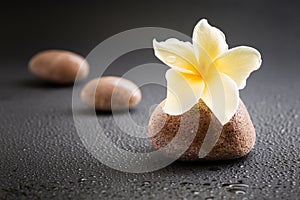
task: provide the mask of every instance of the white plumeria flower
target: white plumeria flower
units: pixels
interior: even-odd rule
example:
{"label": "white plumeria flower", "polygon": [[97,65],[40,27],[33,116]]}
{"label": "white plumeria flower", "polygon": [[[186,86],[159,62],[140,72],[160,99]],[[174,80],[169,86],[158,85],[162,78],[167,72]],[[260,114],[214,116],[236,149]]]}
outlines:
{"label": "white plumeria flower", "polygon": [[246,80],[252,71],[259,69],[261,62],[261,55],[256,49],[245,46],[241,46],[229,49],[223,33],[218,28],[210,26],[205,18],[198,22],[194,29],[192,38],[194,43],[180,41],[174,38],[171,38],[163,42],[157,42],[154,38],[153,44],[155,55],[163,62],[171,68],[166,73],[167,85],[168,89],[166,101],[163,109],[165,113],[172,115],[180,115],[191,109],[201,98],[221,123],[223,125],[227,123],[235,113],[237,109],[239,101],[239,89],[243,89],[246,85]]}

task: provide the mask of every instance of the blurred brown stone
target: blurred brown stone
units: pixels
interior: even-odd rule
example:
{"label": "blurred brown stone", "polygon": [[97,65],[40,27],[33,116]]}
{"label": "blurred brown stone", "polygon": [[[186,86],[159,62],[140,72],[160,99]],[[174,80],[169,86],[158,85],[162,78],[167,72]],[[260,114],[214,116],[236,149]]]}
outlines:
{"label": "blurred brown stone", "polygon": [[90,81],[86,84],[82,90],[81,94],[81,98],[84,103],[89,106],[93,107],[97,110],[102,110],[106,111],[115,110],[122,110],[132,108],[136,106],[140,102],[142,98],[142,94],[138,86],[131,81],[124,78],[112,76],[107,76],[105,77],[97,78]]}
{"label": "blurred brown stone", "polygon": [[76,78],[79,80],[85,79],[89,73],[89,65],[85,59],[81,56],[75,53],[69,51],[61,50],[47,50],[38,53],[31,58],[29,62],[29,70],[32,74],[41,79],[50,82],[62,84],[69,84],[74,82]]}

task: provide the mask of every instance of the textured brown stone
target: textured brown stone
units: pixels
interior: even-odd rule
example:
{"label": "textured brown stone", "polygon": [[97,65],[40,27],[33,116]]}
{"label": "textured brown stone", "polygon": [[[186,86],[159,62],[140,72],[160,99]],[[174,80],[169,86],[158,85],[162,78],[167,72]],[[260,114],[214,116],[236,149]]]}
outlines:
{"label": "textured brown stone", "polygon": [[29,68],[30,72],[40,79],[55,83],[66,84],[74,82],[77,75],[77,80],[81,80],[87,77],[89,72],[89,66],[87,62],[83,57],[79,55],[69,51],[59,50],[47,50],[39,53],[32,57],[29,63]]}
{"label": "textured brown stone", "polygon": [[[154,111],[149,122],[149,134],[150,140],[154,148],[161,149],[171,142],[171,141],[178,132],[182,118],[196,120],[199,126],[195,129],[195,125],[189,125],[189,120],[184,120],[184,131],[181,131],[183,138],[188,136],[193,133],[193,126],[196,133],[191,144],[185,152],[180,156],[179,160],[191,161],[204,160],[225,160],[238,158],[244,156],[250,152],[254,145],[256,137],[255,130],[247,110],[241,99],[236,113],[229,122],[222,127],[217,121],[215,117],[203,101],[201,101],[189,111],[180,116],[172,116],[167,114],[162,111],[164,101],[160,103]],[[205,157],[199,158],[199,153],[202,143],[204,146],[203,141],[207,134],[211,134],[212,138],[216,138],[211,149],[210,148]],[[169,148],[163,151],[164,154],[169,157],[175,157],[174,152],[178,151],[178,148],[181,148],[183,140],[182,141],[178,141]],[[195,117],[195,113],[201,113],[199,118]],[[219,138],[215,136],[219,134]],[[206,132],[210,129],[209,133]]]}
{"label": "textured brown stone", "polygon": [[103,77],[92,80],[85,85],[81,93],[81,98],[83,102],[87,105],[94,107],[98,110],[104,110],[108,111],[113,109],[114,110],[121,110],[135,107],[141,100],[142,96],[141,92],[137,85],[130,81],[121,77],[107,76],[108,77]]}

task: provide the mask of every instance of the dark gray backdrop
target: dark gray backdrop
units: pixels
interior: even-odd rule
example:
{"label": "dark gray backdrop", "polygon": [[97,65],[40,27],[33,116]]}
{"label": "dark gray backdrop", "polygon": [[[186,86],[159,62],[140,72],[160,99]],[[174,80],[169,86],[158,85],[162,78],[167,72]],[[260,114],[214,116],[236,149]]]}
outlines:
{"label": "dark gray backdrop", "polygon": [[[158,199],[203,199],[207,198],[224,199],[298,199],[300,194],[299,185],[299,136],[300,131],[299,114],[300,103],[299,86],[300,61],[299,55],[300,35],[300,22],[299,5],[296,1],[218,1],[133,1],[104,3],[89,1],[68,1],[24,2],[0,6],[0,77],[0,199],[43,199],[52,198],[59,199],[104,198],[127,199],[131,198]],[[261,69],[249,78],[247,86],[240,94],[248,108],[257,132],[257,140],[254,150],[245,158],[233,161],[205,163],[187,163],[177,162],[164,169],[155,172],[143,174],[127,174],[110,169],[99,162],[88,153],[81,143],[75,129],[71,109],[71,101],[72,87],[62,87],[38,81],[27,72],[27,63],[30,57],[40,50],[54,48],[71,50],[86,56],[90,50],[103,40],[115,34],[128,29],[147,26],[164,27],[180,31],[190,35],[196,22],[205,16],[211,24],[219,27],[225,32],[229,46],[248,45],[258,48],[262,54],[263,62]],[[134,52],[122,57],[111,65],[106,74],[121,75],[135,65],[151,61],[158,62],[151,50]],[[147,124],[149,106],[162,100],[165,95],[165,89],[157,86],[142,87],[144,99],[131,116],[143,125]],[[117,144],[125,148],[131,142],[113,123],[109,114],[104,115],[99,112],[99,122],[105,125],[107,132]],[[249,187],[232,188],[227,185],[231,183],[243,183]],[[142,148],[149,149],[149,144],[145,141],[138,144]],[[236,189],[242,189],[246,194],[236,194]]]}

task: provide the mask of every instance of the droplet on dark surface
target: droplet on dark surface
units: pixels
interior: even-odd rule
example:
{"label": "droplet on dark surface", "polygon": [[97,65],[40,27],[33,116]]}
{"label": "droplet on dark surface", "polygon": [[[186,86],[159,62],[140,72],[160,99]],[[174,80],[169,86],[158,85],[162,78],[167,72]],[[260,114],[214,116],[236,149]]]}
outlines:
{"label": "droplet on dark surface", "polygon": [[246,191],[242,189],[233,188],[229,188],[228,190],[227,188],[227,191],[232,193],[239,194],[246,194]]}
{"label": "droplet on dark surface", "polygon": [[184,186],[189,185],[194,183],[188,182],[181,182],[180,185],[182,186]]}
{"label": "droplet on dark surface", "polygon": [[222,183],[222,187],[226,187],[227,191],[235,194],[246,194],[246,189],[249,188],[249,185],[241,183],[235,183],[225,184],[227,183],[223,184]]}
{"label": "droplet on dark surface", "polygon": [[236,187],[240,187],[243,188],[241,187],[247,188],[250,186],[246,184],[236,183],[232,183],[234,184],[230,184],[229,187],[232,188]]}
{"label": "droplet on dark surface", "polygon": [[82,183],[88,180],[85,178],[80,178],[79,180],[78,178],[78,183]]}
{"label": "droplet on dark surface", "polygon": [[223,187],[227,187],[231,184],[226,183],[221,185]]}

